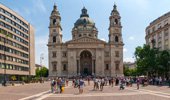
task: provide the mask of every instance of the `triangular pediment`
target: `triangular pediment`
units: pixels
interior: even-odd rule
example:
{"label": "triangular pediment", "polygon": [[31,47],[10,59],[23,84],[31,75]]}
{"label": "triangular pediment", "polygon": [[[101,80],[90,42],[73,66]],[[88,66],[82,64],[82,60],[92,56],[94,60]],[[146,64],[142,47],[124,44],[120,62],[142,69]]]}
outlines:
{"label": "triangular pediment", "polygon": [[83,36],[85,37],[82,37],[65,42],[67,43],[107,43],[105,41],[91,37],[87,36]]}

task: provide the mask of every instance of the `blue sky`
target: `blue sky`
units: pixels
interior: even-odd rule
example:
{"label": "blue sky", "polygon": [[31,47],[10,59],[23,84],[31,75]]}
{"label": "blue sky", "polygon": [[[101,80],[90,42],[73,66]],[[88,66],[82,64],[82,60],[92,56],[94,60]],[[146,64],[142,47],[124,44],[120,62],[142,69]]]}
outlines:
{"label": "blue sky", "polygon": [[40,55],[43,54],[44,58],[43,63],[47,68],[48,66],[48,49],[46,45],[48,41],[49,29],[48,30],[49,23],[49,19],[51,12],[53,8],[54,2],[56,2],[57,8],[59,10],[61,17],[61,23],[63,30],[62,32],[63,36],[63,42],[67,41],[71,39],[71,32],[75,22],[80,16],[83,5],[87,8],[89,16],[95,23],[95,24],[98,29],[98,38],[101,39],[108,41],[108,37],[109,31],[108,32],[109,22],[109,18],[111,11],[113,8],[114,2],[116,2],[117,8],[121,16],[121,22],[123,27],[122,30],[123,40],[125,44],[124,47],[124,61],[134,61],[133,56],[134,50],[135,52],[135,47],[140,46],[142,46],[145,42],[145,29],[149,24],[151,22],[155,19],[164,14],[170,11],[170,0],[0,0],[0,4],[1,3],[8,7],[16,12],[29,22],[35,27],[35,45],[36,59],[36,63],[40,65]]}

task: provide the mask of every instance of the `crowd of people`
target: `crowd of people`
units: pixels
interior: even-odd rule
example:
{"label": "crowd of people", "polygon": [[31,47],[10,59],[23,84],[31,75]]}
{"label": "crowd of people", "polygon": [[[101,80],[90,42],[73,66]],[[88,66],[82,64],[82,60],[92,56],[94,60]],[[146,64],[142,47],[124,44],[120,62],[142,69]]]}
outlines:
{"label": "crowd of people", "polygon": [[[92,83],[93,81],[93,90],[95,91],[99,91],[97,90],[103,91],[104,87],[105,86],[109,86],[113,87],[114,85],[116,86],[120,86],[119,89],[121,90],[125,89],[125,85],[127,88],[128,86],[131,87],[133,86],[133,83],[137,83],[136,84],[137,89],[139,89],[141,83],[142,86],[148,86],[148,84],[151,85],[156,85],[154,84],[162,86],[163,82],[165,83],[169,83],[169,88],[170,86],[170,77],[169,79],[165,78],[164,79],[163,81],[161,77],[157,78],[159,77],[151,78],[147,79],[146,77],[142,78],[129,78],[131,77],[126,78],[122,78],[100,77],[92,77],[94,78],[89,77],[86,79],[85,80],[87,80],[89,86],[91,81]],[[59,78],[52,78],[51,81],[51,90],[54,94],[54,92],[62,93],[64,91],[65,83],[67,87],[68,85],[69,79],[61,78],[63,79]],[[80,78],[73,78],[72,81],[72,85],[74,88],[78,88],[79,89],[79,93],[81,94],[83,93],[83,89],[85,85],[85,84],[84,79]]]}

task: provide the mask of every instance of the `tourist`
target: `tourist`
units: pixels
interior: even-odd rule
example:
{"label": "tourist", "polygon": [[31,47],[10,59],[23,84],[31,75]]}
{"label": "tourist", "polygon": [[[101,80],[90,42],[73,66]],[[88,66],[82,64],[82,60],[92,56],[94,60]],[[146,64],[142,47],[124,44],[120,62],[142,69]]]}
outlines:
{"label": "tourist", "polygon": [[99,76],[97,79],[97,90],[99,90],[100,82]]}
{"label": "tourist", "polygon": [[126,81],[127,83],[126,87],[127,86],[129,86],[129,81],[130,81],[128,77]]}
{"label": "tourist", "polygon": [[155,83],[155,78],[151,79],[153,80],[153,86]]}
{"label": "tourist", "polygon": [[50,83],[51,89],[52,94],[54,90],[54,79],[52,77],[51,81],[51,85]]}
{"label": "tourist", "polygon": [[61,78],[59,78],[59,81],[60,93],[62,93],[63,82]]}
{"label": "tourist", "polygon": [[169,86],[170,88],[170,76],[168,80]]}
{"label": "tourist", "polygon": [[79,90],[79,94],[82,94],[83,92],[83,84],[85,86],[84,80],[82,79],[80,79],[80,85],[79,83],[80,87]]}
{"label": "tourist", "polygon": [[88,77],[87,81],[88,79],[88,85],[90,85],[90,77]]}
{"label": "tourist", "polygon": [[113,77],[111,80],[111,84],[113,88],[114,79]]}
{"label": "tourist", "polygon": [[106,76],[105,80],[105,84],[107,87],[108,78]]}
{"label": "tourist", "polygon": [[102,77],[100,81],[101,82],[100,85],[100,90],[103,91],[104,81],[104,79]]}
{"label": "tourist", "polygon": [[120,91],[122,89],[123,91],[124,87],[122,80],[120,83]]}
{"label": "tourist", "polygon": [[159,85],[162,86],[162,78],[160,76],[159,81]]}
{"label": "tourist", "polygon": [[130,87],[132,87],[133,81],[132,77],[131,79],[130,77]]}
{"label": "tourist", "polygon": [[158,77],[155,77],[156,84],[158,85],[159,84]]}
{"label": "tourist", "polygon": [[137,82],[137,89],[139,89],[140,82],[139,77],[136,82]]}
{"label": "tourist", "polygon": [[68,83],[69,81],[67,77],[66,82],[66,86],[68,86]]}
{"label": "tourist", "polygon": [[94,76],[93,82],[94,80],[94,90],[95,90],[97,85],[95,84],[97,83],[96,80],[97,80]]}

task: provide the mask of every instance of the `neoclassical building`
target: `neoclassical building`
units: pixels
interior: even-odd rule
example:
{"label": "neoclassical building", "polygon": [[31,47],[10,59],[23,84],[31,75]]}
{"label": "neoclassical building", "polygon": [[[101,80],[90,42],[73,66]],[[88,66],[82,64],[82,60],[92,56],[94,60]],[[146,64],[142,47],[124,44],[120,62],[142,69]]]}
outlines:
{"label": "neoclassical building", "polygon": [[61,19],[59,11],[58,12],[57,8],[55,4],[52,13],[51,11],[49,30],[49,41],[47,45],[48,46],[49,60],[49,75],[50,77],[55,76],[59,76],[59,77],[63,76],[72,77],[70,76],[84,75],[105,76],[123,76],[123,46],[122,33],[121,29],[122,29],[120,18],[121,20],[121,18],[117,9],[116,5],[114,5],[114,7],[109,18],[110,22],[109,29],[108,27],[109,32],[108,37],[109,35],[109,41],[108,43],[99,39],[98,38],[98,31],[92,19],[90,19],[88,13],[87,15],[87,10],[84,6],[82,10],[82,12],[79,19],[74,23],[74,26],[72,30],[72,40],[66,41],[68,42],[63,43],[62,38],[62,32]]}

